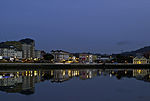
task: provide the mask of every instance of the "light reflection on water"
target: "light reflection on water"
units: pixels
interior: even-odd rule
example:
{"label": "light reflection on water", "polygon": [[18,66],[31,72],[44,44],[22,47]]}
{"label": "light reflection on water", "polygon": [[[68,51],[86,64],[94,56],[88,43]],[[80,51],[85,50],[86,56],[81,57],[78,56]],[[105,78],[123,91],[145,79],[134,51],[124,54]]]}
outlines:
{"label": "light reflection on water", "polygon": [[[35,100],[40,100],[37,98],[41,96],[38,95],[51,96],[48,94],[53,92],[53,97],[57,99],[57,96],[61,96],[63,101],[68,100],[67,97],[68,92],[75,94],[70,96],[75,99],[77,95],[78,97],[78,101],[82,100],[83,97],[87,96],[90,92],[90,90],[99,89],[99,91],[95,90],[95,93],[91,92],[90,96],[91,96],[95,97],[92,99],[96,98],[102,94],[98,93],[102,88],[105,96],[107,95],[107,91],[111,93],[122,94],[126,92],[127,96],[127,97],[131,96],[127,94],[129,94],[134,91],[134,89],[138,88],[138,86],[136,87],[138,84],[140,85],[142,81],[143,88],[148,87],[146,88],[150,91],[150,87],[148,86],[144,86],[147,81],[148,85],[150,81],[150,70],[148,69],[59,69],[53,69],[51,70],[21,70],[17,71],[7,70],[0,71],[0,90],[3,95],[2,97],[7,95],[3,92],[5,92],[8,94],[17,94],[17,98],[18,96],[21,98],[20,94],[21,95],[31,95],[36,97],[37,99]],[[141,91],[141,97],[138,93],[137,96],[137,100],[140,99],[145,99],[145,97],[143,98],[142,94],[146,95],[149,92]],[[113,94],[112,95],[108,93],[108,98],[112,98]],[[116,85],[115,91],[110,91],[113,89],[113,85],[115,87]],[[126,85],[130,87],[131,85],[132,87],[127,90]],[[102,100],[111,100],[106,98],[102,98]],[[72,92],[77,92],[76,88],[78,88],[78,94]],[[88,97],[84,98],[89,101]],[[15,95],[11,95],[12,98]],[[100,100],[96,99],[94,99],[98,101]],[[94,84],[94,87],[91,86]],[[122,82],[117,82],[120,81]],[[36,88],[37,85],[37,90]],[[41,91],[44,90],[46,91]],[[62,92],[61,94],[59,93]]]}

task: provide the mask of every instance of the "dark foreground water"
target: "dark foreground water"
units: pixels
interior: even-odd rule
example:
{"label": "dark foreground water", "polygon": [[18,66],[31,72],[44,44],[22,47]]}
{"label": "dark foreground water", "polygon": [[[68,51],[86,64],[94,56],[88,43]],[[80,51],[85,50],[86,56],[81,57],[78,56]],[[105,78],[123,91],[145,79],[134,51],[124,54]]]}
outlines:
{"label": "dark foreground water", "polygon": [[115,69],[82,69],[78,69],[62,70],[56,69],[58,70],[52,69],[54,70],[38,70],[40,71],[34,70],[1,70],[0,73],[0,101],[150,101],[150,70],[148,69],[119,69],[121,70]]}

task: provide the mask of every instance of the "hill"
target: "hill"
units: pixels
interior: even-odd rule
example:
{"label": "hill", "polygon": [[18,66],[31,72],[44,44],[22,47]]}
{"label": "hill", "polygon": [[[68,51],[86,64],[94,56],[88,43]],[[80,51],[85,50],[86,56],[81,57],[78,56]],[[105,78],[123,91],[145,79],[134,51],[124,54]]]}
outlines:
{"label": "hill", "polygon": [[147,47],[141,48],[139,49],[134,51],[128,52],[123,52],[122,55],[131,55],[136,56],[136,54],[145,54],[150,53],[150,46],[145,46]]}

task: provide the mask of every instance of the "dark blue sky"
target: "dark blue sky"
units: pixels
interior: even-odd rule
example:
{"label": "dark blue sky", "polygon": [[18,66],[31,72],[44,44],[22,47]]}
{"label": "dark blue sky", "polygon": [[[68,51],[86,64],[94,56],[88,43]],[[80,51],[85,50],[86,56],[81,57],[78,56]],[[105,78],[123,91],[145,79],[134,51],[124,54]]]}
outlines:
{"label": "dark blue sky", "polygon": [[0,0],[0,41],[13,40],[17,40],[28,37],[32,38],[36,40],[36,47],[39,49],[43,49],[49,51],[53,49],[61,49],[73,52],[84,52],[111,53],[120,52],[120,50],[128,51],[129,50],[133,50],[142,47],[150,45],[150,0]]}

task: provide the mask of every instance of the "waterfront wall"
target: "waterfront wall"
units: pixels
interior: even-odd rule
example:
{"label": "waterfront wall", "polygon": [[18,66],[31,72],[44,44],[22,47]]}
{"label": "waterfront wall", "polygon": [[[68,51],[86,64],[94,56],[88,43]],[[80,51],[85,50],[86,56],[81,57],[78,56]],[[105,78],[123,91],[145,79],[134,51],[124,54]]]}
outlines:
{"label": "waterfront wall", "polygon": [[139,68],[150,69],[150,64],[120,64],[122,63],[118,64],[109,64],[111,63],[105,64],[61,64],[45,63],[0,63],[0,69],[15,69],[13,68],[18,69],[37,69],[41,68],[46,69],[81,69],[79,68],[84,69],[84,68],[87,69],[91,69],[89,68],[94,69],[132,69]]}

